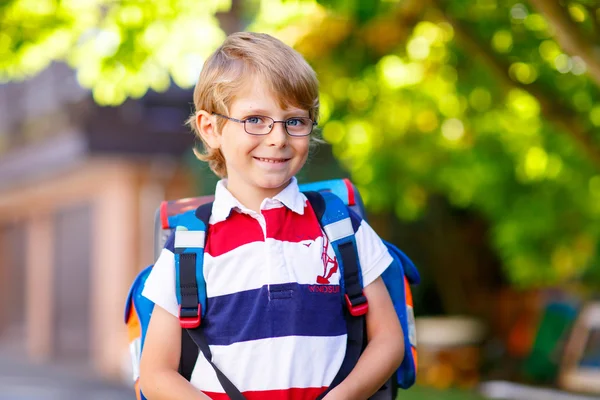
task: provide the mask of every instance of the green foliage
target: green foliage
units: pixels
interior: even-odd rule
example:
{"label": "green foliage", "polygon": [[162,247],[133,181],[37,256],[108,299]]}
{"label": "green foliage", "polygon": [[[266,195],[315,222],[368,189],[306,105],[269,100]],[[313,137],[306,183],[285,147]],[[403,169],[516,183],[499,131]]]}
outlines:
{"label": "green foliage", "polygon": [[[506,268],[507,277],[518,286],[549,285],[582,279],[598,260],[600,165],[589,150],[598,147],[596,128],[600,122],[599,92],[580,57],[565,54],[553,37],[551,23],[526,2],[483,0],[472,2],[435,2],[425,8],[412,1],[373,2],[373,8],[388,7],[365,16],[357,11],[361,2],[345,2],[343,7],[334,0],[319,2],[330,9],[320,14],[321,22],[293,44],[312,62],[320,77],[324,112],[321,119],[324,138],[333,145],[334,154],[352,174],[371,210],[394,210],[401,219],[418,219],[427,206],[430,195],[443,194],[458,208],[471,208],[483,213],[491,223],[493,243]],[[270,20],[270,27],[283,33],[291,28]],[[585,141],[569,132],[577,123]],[[598,14],[588,12],[585,22]],[[570,9],[584,3],[570,2]]]}
{"label": "green foliage", "polygon": [[194,84],[204,59],[225,37],[214,14],[230,8],[229,0],[205,0],[201,1],[169,0],[148,2],[100,0],[83,1],[77,0],[12,0],[0,4],[0,81],[23,79],[44,69],[53,59],[66,61],[77,70],[79,80],[82,85],[93,89],[94,98],[100,105],[118,105],[128,97],[140,98],[150,89],[161,91],[168,89],[172,79],[180,86],[189,87]]}
{"label": "green foliage", "polygon": [[[542,14],[537,1],[494,0],[458,1],[381,0],[375,1],[345,0],[262,0],[258,6],[253,5],[250,29],[272,33],[296,48],[308,58],[320,77],[322,96],[321,124],[324,137],[332,146],[334,155],[351,174],[372,211],[393,210],[401,219],[418,220],[433,195],[444,195],[455,207],[476,210],[490,221],[494,245],[512,282],[521,286],[546,285],[579,280],[600,283],[600,276],[593,267],[599,261],[600,225],[600,146],[597,132],[600,125],[600,79],[594,73],[594,56],[561,47],[566,38],[584,45],[598,43],[600,11],[595,1],[569,1],[561,3],[558,14]],[[0,79],[15,80],[40,71],[53,59],[65,59],[77,70],[80,83],[93,89],[94,97],[100,104],[118,104],[128,96],[141,97],[147,89],[164,90],[172,77],[179,86],[192,85],[204,57],[224,38],[214,14],[231,6],[228,1],[159,0],[151,2],[94,0],[90,1],[14,0],[0,4]],[[566,16],[572,27],[566,30],[557,29],[557,15]]]}

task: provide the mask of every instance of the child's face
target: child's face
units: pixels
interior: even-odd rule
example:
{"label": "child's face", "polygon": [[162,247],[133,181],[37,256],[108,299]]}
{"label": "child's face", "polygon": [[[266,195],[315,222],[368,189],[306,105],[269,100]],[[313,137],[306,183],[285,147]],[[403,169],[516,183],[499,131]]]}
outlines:
{"label": "child's face", "polygon": [[[244,128],[244,124],[231,121],[227,121],[223,127],[220,137],[220,147],[226,161],[228,180],[228,186],[230,190],[247,191],[271,197],[288,184],[290,180],[302,167],[306,161],[309,148],[309,136],[299,137],[293,137],[287,134],[283,123],[275,123],[271,133],[264,135],[252,135],[247,133]],[[240,92],[229,107],[229,117],[243,120],[251,116],[267,116],[277,121],[281,121],[293,117],[308,117],[308,111],[296,108],[282,109],[277,100],[267,88],[260,79],[253,79]]]}

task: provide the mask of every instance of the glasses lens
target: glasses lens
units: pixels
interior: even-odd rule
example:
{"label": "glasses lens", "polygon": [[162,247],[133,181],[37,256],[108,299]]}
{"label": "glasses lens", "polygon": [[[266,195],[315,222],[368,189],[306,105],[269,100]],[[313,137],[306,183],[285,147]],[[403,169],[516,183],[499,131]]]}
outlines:
{"label": "glasses lens", "polygon": [[292,136],[304,136],[308,135],[312,132],[313,126],[313,122],[311,119],[298,117],[299,118],[291,118],[286,120],[285,124],[287,132]]}
{"label": "glasses lens", "polygon": [[245,119],[245,129],[247,133],[258,135],[263,135],[267,134],[271,131],[274,121],[274,120],[268,117],[260,116],[252,116]]}

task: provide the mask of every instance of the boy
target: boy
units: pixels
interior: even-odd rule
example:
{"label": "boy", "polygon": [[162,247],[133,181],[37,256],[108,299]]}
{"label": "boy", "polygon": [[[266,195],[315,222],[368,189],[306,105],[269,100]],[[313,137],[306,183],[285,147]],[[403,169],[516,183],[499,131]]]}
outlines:
{"label": "boy", "polygon": [[[346,327],[339,287],[340,276],[335,255],[307,199],[299,190],[295,176],[306,161],[319,108],[318,85],[314,71],[298,53],[278,40],[265,34],[237,33],[228,37],[224,43],[205,63],[194,92],[195,113],[190,119],[190,125],[203,142],[206,152],[198,155],[222,179],[217,185],[205,250],[204,269],[207,291],[207,309],[201,326],[212,351],[213,361],[247,399],[315,399],[328,388],[342,363],[346,348]],[[173,244],[171,237],[146,282],[143,294],[156,304],[150,322],[142,356],[140,381],[143,393],[149,399],[228,399],[210,364],[200,354],[189,382],[178,374],[181,346],[181,332],[175,288]],[[404,349],[402,330],[385,286],[380,276],[392,260],[383,243],[365,221],[357,221],[356,239],[369,311],[366,316],[368,343],[357,364],[346,379],[326,394],[326,399],[367,399],[386,382],[402,361]],[[326,290],[315,290],[315,285],[327,285]]]}

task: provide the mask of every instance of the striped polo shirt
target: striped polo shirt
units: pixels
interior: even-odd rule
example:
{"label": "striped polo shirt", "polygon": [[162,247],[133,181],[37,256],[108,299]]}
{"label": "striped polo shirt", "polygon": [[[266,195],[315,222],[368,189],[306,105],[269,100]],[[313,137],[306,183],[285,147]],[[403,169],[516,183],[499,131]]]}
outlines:
{"label": "striped polo shirt", "polygon": [[[214,362],[247,399],[314,399],[329,386],[341,366],[346,351],[346,331],[338,265],[334,252],[305,196],[299,190],[297,182],[294,177],[290,184],[276,196],[263,200],[259,214],[245,207],[227,190],[225,179],[217,184],[205,251],[204,269],[207,291],[207,309],[201,325],[211,349]],[[173,241],[170,237],[147,280],[143,295],[173,315],[178,316],[175,282]],[[353,217],[357,245],[365,286],[374,281],[391,263],[392,259],[382,241],[365,221]],[[213,399],[228,399],[213,369],[200,352],[190,383]]]}

